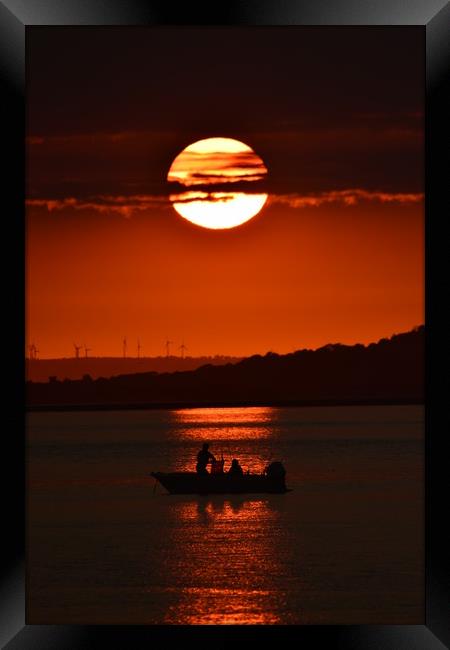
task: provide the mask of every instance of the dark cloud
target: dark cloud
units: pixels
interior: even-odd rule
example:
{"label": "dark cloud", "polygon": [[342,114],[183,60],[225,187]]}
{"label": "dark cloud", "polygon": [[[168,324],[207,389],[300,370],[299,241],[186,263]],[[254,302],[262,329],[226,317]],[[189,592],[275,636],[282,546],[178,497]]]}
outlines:
{"label": "dark cloud", "polygon": [[202,180],[216,184],[220,183],[231,184],[243,182],[252,183],[263,179],[265,175],[264,173],[242,174],[236,173],[231,176],[218,172],[211,173],[191,172],[183,185],[198,185],[198,181],[202,181]]}
{"label": "dark cloud", "polygon": [[344,28],[273,27],[263,28],[123,28],[39,28],[31,28],[27,35],[29,114],[29,125],[31,134],[59,134],[122,130],[175,130],[180,132],[227,130],[249,132],[270,129],[289,122],[297,125],[332,124],[343,119],[350,122],[354,114],[411,113],[423,110],[424,33],[422,28]]}
{"label": "dark cloud", "polygon": [[171,190],[165,180],[172,161],[188,144],[203,138],[217,136],[237,138],[251,146],[268,168],[267,190],[276,195],[304,194],[356,188],[393,193],[423,192],[423,161],[424,37],[422,28],[295,28],[75,28],[38,28],[28,30],[28,197],[85,200],[91,195],[143,195],[166,196]]}

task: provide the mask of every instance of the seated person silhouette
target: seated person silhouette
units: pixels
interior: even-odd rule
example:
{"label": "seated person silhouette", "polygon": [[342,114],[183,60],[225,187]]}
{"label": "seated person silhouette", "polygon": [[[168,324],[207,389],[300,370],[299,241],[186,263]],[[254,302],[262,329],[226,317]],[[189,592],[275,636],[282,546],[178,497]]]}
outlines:
{"label": "seated person silhouette", "polygon": [[228,475],[233,476],[243,476],[243,470],[239,463],[237,459],[233,459],[231,465],[231,466],[228,472]]}
{"label": "seated person silhouette", "polygon": [[204,443],[201,450],[197,453],[197,462],[196,469],[197,473],[203,475],[207,475],[208,473],[206,468],[208,463],[211,461],[215,461],[214,455],[208,451],[209,447],[208,443]]}

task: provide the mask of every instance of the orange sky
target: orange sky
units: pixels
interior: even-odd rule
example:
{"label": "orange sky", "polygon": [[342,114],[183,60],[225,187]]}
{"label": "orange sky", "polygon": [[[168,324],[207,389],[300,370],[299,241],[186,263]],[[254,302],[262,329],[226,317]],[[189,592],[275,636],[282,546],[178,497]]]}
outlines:
{"label": "orange sky", "polygon": [[[166,338],[174,342],[173,351],[184,339],[188,355],[243,355],[317,347],[329,343],[368,343],[424,323],[424,236],[423,167],[424,33],[422,28],[234,28],[230,42],[230,28],[66,28],[62,31],[44,27],[27,32],[27,149],[26,326],[27,344],[35,343],[41,358],[74,356],[73,344],[89,346],[91,356],[122,355],[122,338],[127,337],[129,356],[136,354],[138,337],[144,356],[164,355]],[[250,146],[259,158],[247,154],[208,160],[207,176],[188,176],[198,191],[209,192],[213,181],[217,191],[242,192],[249,186],[248,177],[269,197],[260,214],[235,229],[211,231],[195,225],[178,215],[169,200],[177,183],[166,180],[173,161],[189,144],[212,137],[234,138]],[[189,67],[179,65],[189,57]]]}
{"label": "orange sky", "polygon": [[[121,355],[123,335],[127,336],[130,356],[139,337],[146,356],[163,354],[166,337],[178,344],[184,339],[190,355],[213,354],[244,355],[272,351],[285,352],[304,347],[316,347],[331,342],[368,342],[406,330],[424,321],[423,203],[387,204],[364,202],[355,206],[330,205],[295,209],[273,203],[245,225],[229,231],[208,231],[184,221],[170,206],[151,216],[142,213],[131,219],[105,214],[102,218],[59,212],[29,220],[27,243],[27,339],[36,343],[42,357],[71,356],[73,342],[91,347],[91,355]],[[45,237],[41,223],[46,218]]]}

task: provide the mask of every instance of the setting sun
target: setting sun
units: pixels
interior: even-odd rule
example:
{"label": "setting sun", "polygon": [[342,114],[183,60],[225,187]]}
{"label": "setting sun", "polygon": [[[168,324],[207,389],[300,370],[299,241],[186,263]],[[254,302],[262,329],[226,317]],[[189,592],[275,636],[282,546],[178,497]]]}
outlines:
{"label": "setting sun", "polygon": [[179,191],[171,193],[170,198],[176,211],[184,218],[197,225],[212,229],[228,229],[241,225],[256,215],[263,208],[268,196],[267,192],[254,192],[255,185],[260,189],[260,184],[267,174],[267,169],[259,156],[246,144],[230,138],[208,138],[194,143],[185,148],[174,160],[169,171],[167,179]]}

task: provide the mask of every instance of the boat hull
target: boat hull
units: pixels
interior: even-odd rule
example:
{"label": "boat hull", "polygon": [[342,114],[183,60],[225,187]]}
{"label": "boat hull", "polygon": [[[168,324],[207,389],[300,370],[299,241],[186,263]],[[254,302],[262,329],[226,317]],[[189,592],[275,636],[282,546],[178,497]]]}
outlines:
{"label": "boat hull", "polygon": [[255,493],[284,493],[288,491],[284,478],[269,478],[264,475],[253,474],[240,476],[230,476],[226,474],[210,475],[199,475],[194,472],[176,472],[170,473],[156,472],[152,472],[151,476],[158,480],[170,494],[232,494]]}

